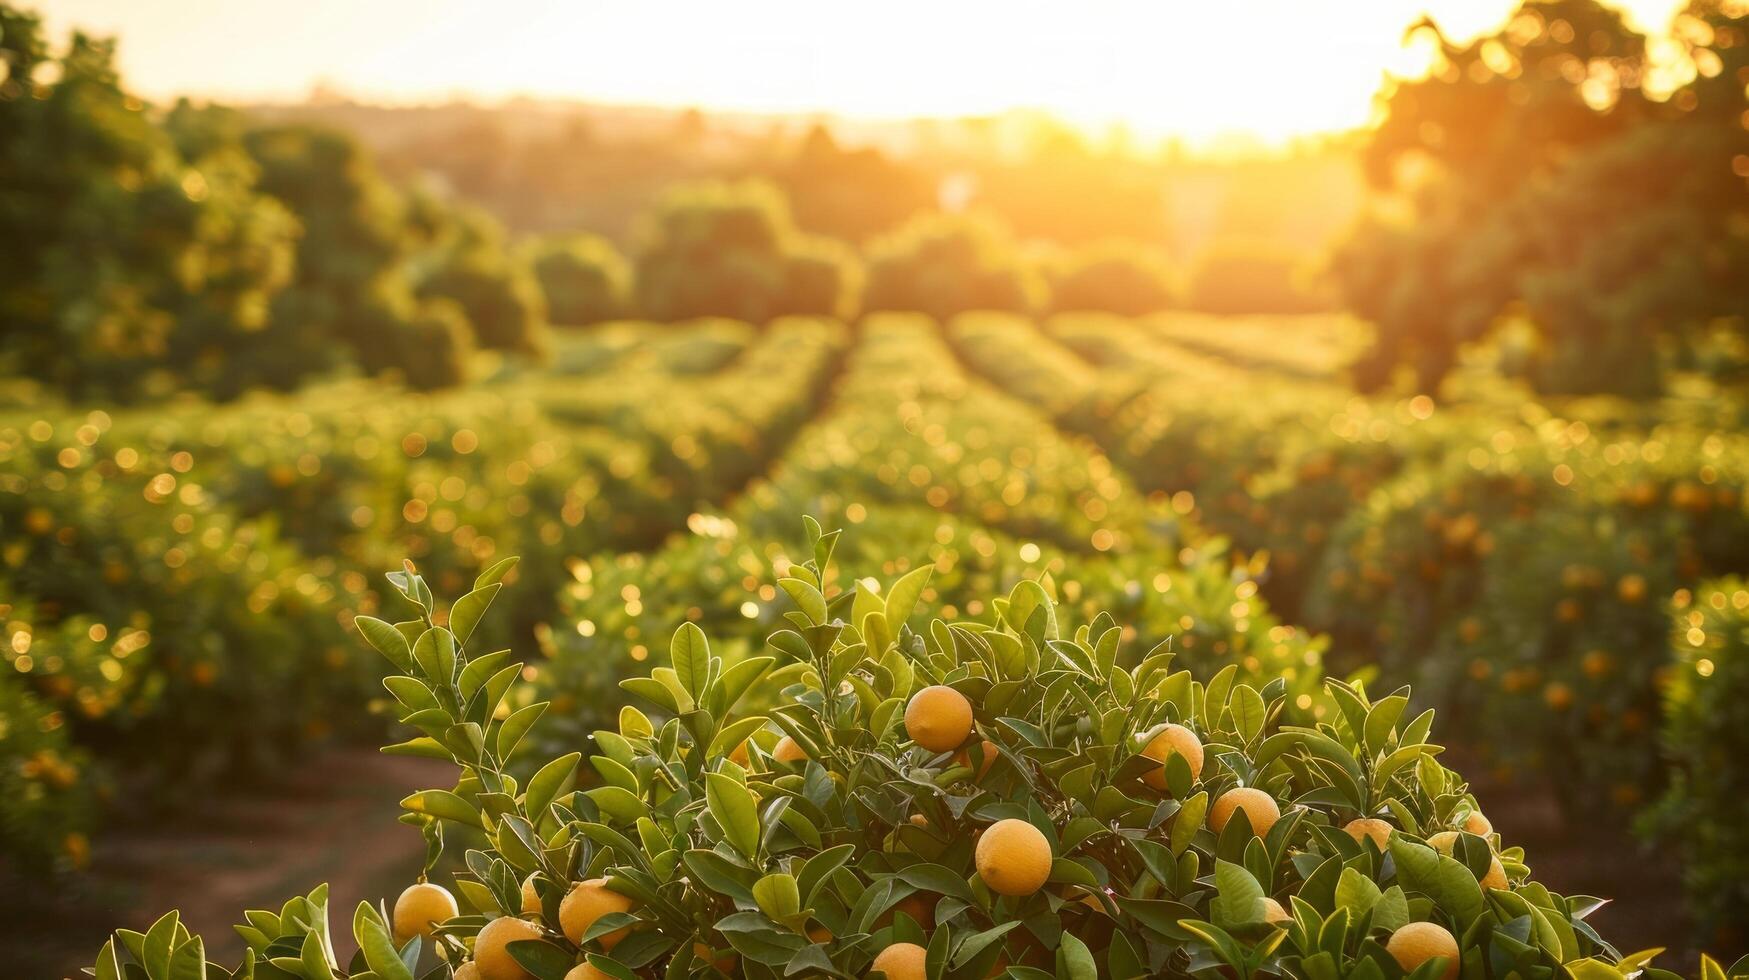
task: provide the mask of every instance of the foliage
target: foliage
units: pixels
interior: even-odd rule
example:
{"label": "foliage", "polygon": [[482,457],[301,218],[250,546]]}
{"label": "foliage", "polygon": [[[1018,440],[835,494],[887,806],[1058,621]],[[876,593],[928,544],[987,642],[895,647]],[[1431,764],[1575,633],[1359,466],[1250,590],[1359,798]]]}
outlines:
{"label": "foliage", "polygon": [[181,383],[227,391],[236,373],[244,383],[275,380],[226,359],[259,341],[268,321],[268,303],[288,279],[296,225],[283,208],[254,192],[252,166],[233,144],[216,145],[186,159],[172,138],[122,86],[114,68],[114,45],[76,32],[63,53],[52,55],[37,16],[0,4],[0,129],[7,133],[0,154],[0,365],[45,379],[75,396],[134,397]]}
{"label": "foliage", "polygon": [[1138,317],[1167,308],[1175,304],[1176,285],[1163,255],[1158,250],[1128,242],[1106,242],[1084,247],[1074,252],[1051,271],[1051,307],[1057,311],[1100,311]]}
{"label": "foliage", "polygon": [[[1317,728],[1286,725],[1281,686],[1235,684],[1225,671],[1206,685],[1173,668],[1170,651],[1126,652],[1111,616],[1073,624],[1029,583],[994,603],[999,619],[982,627],[914,622],[923,576],[907,575],[884,590],[823,591],[836,537],[810,525],[811,557],[782,581],[795,606],[761,655],[728,662],[693,625],[675,632],[668,664],[624,685],[658,714],[627,707],[587,761],[571,751],[516,779],[507,762],[548,705],[528,701],[510,653],[472,653],[466,644],[510,562],[489,569],[446,615],[412,567],[391,577],[418,612],[402,624],[361,619],[361,632],[396,668],[386,684],[418,736],[387,750],[454,761],[456,786],[417,792],[402,802],[436,859],[453,836],[478,839],[455,883],[465,913],[397,937],[396,915],[364,903],[352,919],[360,950],[343,975],[411,978],[428,942],[486,975],[559,979],[583,963],[607,976],[773,976],[803,969],[854,977],[894,943],[918,943],[932,976],[965,977],[1228,975],[1434,977],[1454,962],[1410,963],[1395,936],[1410,923],[1434,923],[1453,937],[1465,975],[1505,961],[1521,976],[1613,975],[1642,966],[1649,953],[1623,957],[1582,921],[1598,902],[1555,895],[1531,879],[1521,851],[1469,832],[1477,803],[1428,741],[1432,712],[1409,716],[1407,689],[1374,700],[1358,687],[1331,682],[1337,713]],[[148,934],[118,932],[100,952],[97,975],[119,977],[122,962],[140,962],[147,977],[280,975],[331,980],[339,967],[327,936],[326,891],[320,888],[276,914],[250,913],[244,962],[236,972],[204,964],[204,947],[169,914]],[[952,687],[974,710],[965,754],[918,747],[905,704],[926,683]],[[1140,752],[1160,722],[1183,724],[1208,751],[1198,766],[1176,753],[1157,763]],[[579,913],[578,889],[606,888],[625,910]],[[754,686],[783,685],[781,700],[762,710],[741,705]],[[1383,818],[1382,844],[1342,828],[1358,816]],[[972,843],[981,831],[988,841],[1025,841],[997,856]],[[1039,862],[1039,880],[991,877]],[[1227,795],[1242,785],[1256,799],[1239,811]],[[1444,854],[1429,839],[1449,827]],[[802,751],[777,750],[779,734]]]}
{"label": "foliage", "polygon": [[772,176],[792,203],[798,224],[806,230],[859,244],[892,229],[910,216],[934,203],[935,195],[931,177],[916,166],[873,147],[848,148],[841,145],[824,124],[813,125],[790,157],[773,168]]}
{"label": "foliage", "polygon": [[1749,101],[1740,84],[1726,82],[1744,63],[1743,33],[1749,12],[1702,0],[1678,17],[1677,30],[1696,73],[1664,100],[1646,94],[1660,68],[1647,58],[1645,38],[1628,27],[1618,11],[1594,0],[1528,0],[1500,30],[1462,45],[1448,40],[1430,20],[1421,22],[1440,46],[1441,66],[1426,79],[1399,84],[1386,100],[1386,115],[1364,150],[1369,177],[1401,199],[1394,215],[1375,214],[1338,255],[1334,270],[1352,307],[1380,325],[1376,343],[1356,378],[1373,389],[1388,384],[1397,366],[1412,367],[1419,390],[1430,391],[1451,371],[1463,346],[1489,337],[1515,302],[1537,336],[1536,349],[1517,367],[1548,391],[1656,393],[1664,383],[1659,370],[1666,347],[1688,345],[1713,319],[1740,320],[1749,238],[1744,229],[1741,177],[1731,170],[1749,144],[1739,120]]}
{"label": "foliage", "polygon": [[1257,242],[1229,242],[1213,245],[1200,256],[1191,273],[1183,305],[1191,309],[1215,314],[1295,314],[1325,311],[1330,304],[1308,284],[1307,260],[1305,256]]}
{"label": "foliage", "polygon": [[926,214],[917,216],[896,231],[873,242],[868,251],[868,276],[861,307],[866,311],[916,311],[941,320],[971,310],[1035,311],[1046,302],[1046,288],[1037,272],[1024,260],[1006,227],[987,215]]}
{"label": "foliage", "polygon": [[796,229],[786,200],[774,186],[758,182],[708,182],[678,186],[666,194],[644,224],[635,258],[637,304],[641,314],[660,321],[719,315],[760,323],[783,315],[847,316],[855,285],[855,266],[849,251],[829,240],[807,236]]}
{"label": "foliage", "polygon": [[1734,816],[1749,789],[1749,772],[1744,771],[1745,733],[1749,731],[1749,701],[1743,694],[1749,679],[1749,589],[1741,578],[1712,580],[1677,594],[1671,609],[1670,638],[1673,657],[1665,687],[1664,747],[1673,768],[1668,789],[1642,823],[1646,830],[1681,860],[1689,905],[1710,941],[1741,945],[1749,915],[1749,881],[1744,872],[1744,855],[1749,853],[1743,822]]}
{"label": "foliage", "polygon": [[539,283],[520,254],[509,248],[497,219],[474,207],[449,208],[423,197],[417,203],[429,228],[435,255],[420,257],[417,290],[420,297],[441,297],[455,301],[467,315],[479,347],[538,356],[545,354],[547,312]]}
{"label": "foliage", "polygon": [[621,318],[629,312],[631,273],[630,266],[609,241],[596,235],[574,234],[542,238],[532,244],[530,262],[545,299],[551,322],[563,325],[585,325]]}

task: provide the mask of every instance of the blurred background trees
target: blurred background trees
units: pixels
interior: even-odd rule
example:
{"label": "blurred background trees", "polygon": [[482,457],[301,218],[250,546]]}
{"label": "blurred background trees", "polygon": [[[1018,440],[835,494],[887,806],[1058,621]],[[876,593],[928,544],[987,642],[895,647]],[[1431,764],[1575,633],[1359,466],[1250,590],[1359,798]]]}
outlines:
{"label": "blurred background trees", "polygon": [[923,312],[942,320],[970,310],[996,310],[1026,313],[1038,311],[1044,305],[1046,287],[1039,273],[1025,260],[1007,226],[987,214],[921,214],[896,231],[874,242],[869,249],[867,280],[861,304],[865,311],[902,310]]}
{"label": "blurred background trees", "polygon": [[678,186],[664,196],[641,230],[635,261],[637,306],[642,315],[656,320],[676,320],[720,315],[759,323],[787,314],[849,316],[855,279],[854,258],[848,249],[836,242],[803,234],[795,225],[785,197],[770,183],[709,181]]}
{"label": "blurred background trees", "polygon": [[1668,93],[1648,91],[1658,83],[1644,37],[1597,0],[1532,0],[1502,28],[1465,44],[1453,43],[1428,19],[1411,30],[1430,32],[1440,47],[1441,66],[1426,79],[1399,84],[1385,100],[1385,119],[1366,138],[1362,159],[1369,181],[1390,195],[1338,252],[1332,268],[1349,306],[1378,325],[1377,343],[1355,369],[1358,383],[1378,389],[1404,366],[1421,390],[1432,390],[1456,363],[1460,347],[1489,337],[1507,319],[1527,328],[1531,340],[1503,364],[1550,392],[1656,393],[1663,363],[1728,318],[1739,329],[1749,298],[1749,217],[1743,68],[1749,20],[1715,0],[1698,0],[1679,16],[1676,31],[1693,74]]}
{"label": "blurred background trees", "polygon": [[555,324],[584,325],[625,317],[630,313],[631,267],[611,242],[599,235],[579,233],[541,236],[530,243],[529,262],[547,303],[549,319]]}

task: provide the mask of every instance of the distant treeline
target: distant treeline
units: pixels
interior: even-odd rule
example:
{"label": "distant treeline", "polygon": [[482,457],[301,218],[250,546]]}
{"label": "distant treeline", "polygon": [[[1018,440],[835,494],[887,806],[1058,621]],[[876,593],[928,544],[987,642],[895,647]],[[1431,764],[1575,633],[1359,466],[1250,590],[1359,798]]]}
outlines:
{"label": "distant treeline", "polygon": [[[285,388],[335,369],[394,374],[418,388],[462,381],[474,348],[541,356],[549,323],[577,325],[630,316],[669,320],[715,315],[760,322],[791,313],[852,317],[865,310],[921,310],[943,317],[978,307],[1027,313],[1086,308],[1137,314],[1190,301],[1207,309],[1309,309],[1321,302],[1298,286],[1298,259],[1261,250],[1216,251],[1183,278],[1159,248],[1111,241],[1063,249],[1021,243],[994,217],[936,213],[923,192],[883,194],[884,157],[842,152],[824,136],[800,148],[790,180],[691,181],[667,188],[639,220],[628,253],[597,235],[559,232],[512,242],[497,217],[423,181],[392,181],[352,135],[301,123],[259,120],[229,109],[183,102],[157,112],[127,91],[114,66],[114,43],[76,33],[63,51],[52,50],[37,16],[0,3],[0,297],[0,375],[29,378],[72,399],[133,400],[187,389],[225,399],[257,386]],[[792,193],[813,213],[842,211],[834,225],[865,245],[802,230],[793,216]],[[858,223],[868,200],[916,213],[888,232]]]}

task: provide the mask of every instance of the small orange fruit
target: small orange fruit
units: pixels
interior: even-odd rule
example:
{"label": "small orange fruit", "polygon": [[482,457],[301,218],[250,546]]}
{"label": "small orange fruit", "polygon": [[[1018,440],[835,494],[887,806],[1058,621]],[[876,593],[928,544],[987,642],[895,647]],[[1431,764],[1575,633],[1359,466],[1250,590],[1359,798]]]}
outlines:
{"label": "small orange fruit", "polygon": [[474,958],[481,980],[530,980],[531,974],[508,952],[508,945],[515,941],[540,939],[540,931],[535,925],[519,918],[505,916],[494,919],[481,929],[475,941]]}
{"label": "small orange fruit", "polygon": [[1428,922],[1411,922],[1397,929],[1387,940],[1386,949],[1405,971],[1413,971],[1436,956],[1446,958],[1445,979],[1449,980],[1457,975],[1459,967],[1459,953],[1456,941],[1451,933],[1437,924]]}
{"label": "small orange fruit", "polygon": [[1052,863],[1051,846],[1044,834],[1027,821],[1009,818],[996,822],[979,838],[974,855],[978,873],[987,886],[997,894],[1014,897],[1030,895],[1038,891],[1049,877]]}
{"label": "small orange fruit", "polygon": [[1240,787],[1228,791],[1216,799],[1209,812],[1208,819],[1209,826],[1218,834],[1223,830],[1235,811],[1244,810],[1254,833],[1259,837],[1265,836],[1281,815],[1277,802],[1266,792],[1252,787]]}
{"label": "small orange fruit", "polygon": [[1182,755],[1188,764],[1193,780],[1200,777],[1205,758],[1204,747],[1197,735],[1188,727],[1177,724],[1166,724],[1157,730],[1141,751],[1142,756],[1162,763],[1159,767],[1148,770],[1143,777],[1145,783],[1156,790],[1164,790],[1166,786],[1165,764],[1173,754]]}
{"label": "small orange fruit", "polygon": [[433,883],[423,882],[407,887],[396,900],[392,914],[393,936],[398,943],[405,943],[417,934],[429,940],[434,935],[436,926],[459,914],[459,908],[454,896],[446,889]]}
{"label": "small orange fruit", "polygon": [[908,942],[899,942],[886,947],[877,955],[870,968],[870,974],[878,972],[884,974],[887,980],[925,980],[926,951],[924,947]]}
{"label": "small orange fruit", "polygon": [[965,696],[952,688],[944,685],[934,685],[923,689],[913,695],[906,709],[904,720],[907,734],[918,745],[932,752],[944,752],[960,747],[971,733],[973,722],[972,708]]}
{"label": "small orange fruit", "polygon": [[779,741],[774,748],[772,755],[775,760],[781,763],[796,763],[804,761],[808,758],[806,753],[796,741],[786,734]]}
{"label": "small orange fruit", "polygon": [[1343,829],[1357,841],[1370,838],[1380,851],[1387,851],[1389,840],[1394,830],[1391,824],[1379,818],[1361,818],[1349,822]]}
{"label": "small orange fruit", "polygon": [[[572,943],[581,943],[584,933],[603,915],[618,912],[630,912],[635,906],[633,899],[608,887],[606,878],[595,878],[580,882],[569,891],[561,902],[559,910],[560,927]],[[602,935],[597,939],[603,950],[609,951],[630,932],[629,926]]]}

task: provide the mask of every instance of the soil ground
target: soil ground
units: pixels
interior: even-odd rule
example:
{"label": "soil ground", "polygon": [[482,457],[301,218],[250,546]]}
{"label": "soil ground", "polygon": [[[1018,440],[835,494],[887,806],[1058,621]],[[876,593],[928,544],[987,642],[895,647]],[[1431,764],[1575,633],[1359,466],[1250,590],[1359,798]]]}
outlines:
{"label": "soil ground", "polygon": [[349,945],[351,913],[361,899],[391,898],[418,873],[425,845],[416,829],[397,822],[399,800],[414,790],[453,783],[453,766],[428,760],[388,757],[366,748],[334,748],[282,777],[276,785],[219,797],[151,827],[108,826],[99,837],[89,873],[75,891],[48,896],[0,883],[0,949],[7,951],[8,975],[27,980],[81,979],[112,927],[146,928],[162,913],[175,907],[188,927],[207,941],[208,959],[229,966],[240,960],[244,944],[232,928],[246,908],[278,909],[286,899],[325,881],[331,885],[330,914],[336,945]]}

